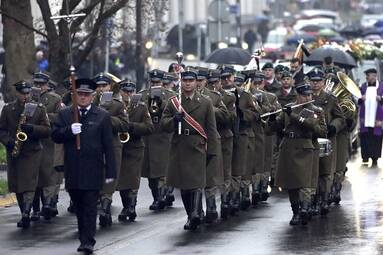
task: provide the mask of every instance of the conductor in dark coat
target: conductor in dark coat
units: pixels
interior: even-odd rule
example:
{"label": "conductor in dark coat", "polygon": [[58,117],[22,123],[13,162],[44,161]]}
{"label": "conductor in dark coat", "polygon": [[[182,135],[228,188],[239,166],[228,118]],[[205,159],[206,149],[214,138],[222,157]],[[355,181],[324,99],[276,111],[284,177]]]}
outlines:
{"label": "conductor in dark coat", "polygon": [[[93,94],[95,86],[94,82],[88,79],[77,79],[78,105],[80,123],[75,123],[73,115],[73,108],[66,108],[60,111],[56,120],[53,125],[52,138],[56,143],[63,143],[65,152],[64,162],[65,180],[65,185],[76,208],[76,213],[78,224],[79,237],[81,244],[77,251],[92,253],[96,242],[94,238],[96,230],[97,204],[97,200],[99,196],[99,192],[103,185],[104,177],[104,166],[105,168],[105,182],[110,183],[116,178],[116,169],[113,145],[111,142],[113,138],[111,120],[109,113],[92,104]],[[80,135],[81,147],[78,151],[76,147],[76,135]]]}

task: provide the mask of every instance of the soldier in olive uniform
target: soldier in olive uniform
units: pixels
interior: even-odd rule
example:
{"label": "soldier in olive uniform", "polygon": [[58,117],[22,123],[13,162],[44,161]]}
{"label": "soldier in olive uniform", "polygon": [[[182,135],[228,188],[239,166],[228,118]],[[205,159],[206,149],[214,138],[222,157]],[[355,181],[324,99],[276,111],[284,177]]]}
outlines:
{"label": "soldier in olive uniform", "polygon": [[[269,124],[271,128],[284,134],[280,147],[280,156],[278,160],[278,164],[276,176],[276,185],[284,189],[288,190],[293,216],[289,225],[307,224],[309,215],[308,212],[310,200],[311,170],[313,162],[313,154],[312,133],[323,133],[326,131],[320,130],[324,126],[319,125],[319,119],[309,105],[304,105],[293,109],[291,106],[283,107],[283,113],[276,117],[276,115],[271,115],[269,119]],[[305,103],[311,101],[312,97],[312,90],[310,84],[304,84],[296,87],[298,93],[297,100],[297,104]]]}
{"label": "soldier in olive uniform", "polygon": [[233,142],[232,169],[232,176],[231,199],[232,209],[231,213],[234,214],[240,209],[240,189],[243,177],[245,176],[247,168],[247,163],[249,147],[249,136],[252,132],[252,122],[259,117],[259,113],[256,111],[253,96],[242,88],[236,87],[234,80],[235,69],[230,66],[223,66],[221,70],[221,78],[222,88],[225,90],[232,91],[236,98],[235,105],[236,113],[236,117],[233,124],[233,131],[234,135]]}
{"label": "soldier in olive uniform", "polygon": [[324,90],[324,72],[317,68],[315,68],[307,74],[309,78],[313,91],[313,98],[315,101],[315,105],[320,107],[323,109],[328,131],[327,138],[331,140],[333,151],[331,155],[320,158],[319,165],[319,194],[321,199],[320,208],[322,215],[326,215],[329,209],[328,204],[328,200],[333,180],[333,176],[335,171],[337,150],[336,137],[337,133],[345,127],[345,121],[343,113],[339,106],[337,98],[332,95],[325,92]]}
{"label": "soldier in olive uniform", "polygon": [[136,88],[136,84],[128,80],[124,80],[119,83],[120,89],[120,93],[125,104],[130,123],[128,132],[130,137],[128,141],[123,144],[121,170],[117,188],[120,192],[123,208],[118,217],[119,221],[126,221],[128,217],[130,221],[134,221],[137,215],[135,208],[136,207],[138,190],[140,185],[141,173],[144,155],[144,144],[142,136],[145,136],[151,134],[153,130],[153,126],[151,118],[146,105],[141,100],[141,94],[135,94]]}
{"label": "soldier in olive uniform", "polygon": [[[35,195],[33,213],[31,217],[32,221],[38,220],[39,216],[38,211],[40,211],[39,201],[41,196],[43,205],[43,209],[42,211],[44,218],[48,220],[56,214],[57,210],[56,186],[60,174],[56,172],[54,168],[55,146],[54,142],[49,137],[41,140],[43,147],[40,166],[38,186]],[[39,72],[34,74],[33,77],[34,86],[38,88],[40,93],[38,103],[44,104],[50,123],[52,124],[57,116],[58,112],[61,108],[61,97],[57,94],[51,91],[48,83],[50,78],[47,74]]]}
{"label": "soldier in olive uniform", "polygon": [[270,62],[266,62],[262,67],[262,72],[264,73],[265,77],[265,91],[269,92],[274,93],[280,89],[281,85],[277,80],[275,77],[274,72],[273,64]]}
{"label": "soldier in olive uniform", "polygon": [[[181,189],[181,195],[188,219],[183,229],[195,230],[201,222],[200,215],[200,210],[202,195],[202,189],[206,187],[206,167],[211,159],[218,154],[219,142],[217,138],[216,123],[213,106],[211,101],[196,91],[196,81],[197,73],[192,69],[187,68],[181,75],[182,81],[181,85],[182,95],[180,100],[174,96],[168,102],[162,116],[161,125],[168,132],[173,134],[171,142],[171,149],[168,176],[168,183],[172,186]],[[180,135],[178,128],[181,122],[181,129]],[[181,103],[181,108],[178,103]]]}
{"label": "soldier in olive uniform", "polygon": [[235,104],[236,100],[234,93],[226,91],[222,88],[222,84],[220,78],[222,73],[218,70],[210,70],[208,77],[208,86],[221,94],[222,101],[225,105],[228,111],[229,115],[227,121],[217,122],[217,129],[220,135],[221,139],[221,143],[223,163],[224,182],[221,188],[221,216],[224,220],[229,216],[231,209],[230,196],[232,177],[232,165],[233,143],[233,133],[232,131],[234,120],[236,117],[236,108]]}
{"label": "soldier in olive uniform", "polygon": [[122,151],[122,144],[119,137],[119,133],[123,133],[129,130],[130,124],[128,121],[128,117],[125,110],[125,106],[120,97],[120,93],[114,93],[115,87],[111,87],[119,84],[115,84],[111,77],[106,74],[101,73],[93,79],[97,86],[98,94],[95,98],[93,103],[109,112],[111,117],[113,134],[113,144],[116,167],[116,178],[113,182],[109,183],[104,182],[103,186],[100,192],[101,209],[99,213],[99,225],[103,227],[112,225],[112,220],[111,207],[113,194],[118,183],[121,165]]}
{"label": "soldier in olive uniform", "polygon": [[[266,159],[272,155],[272,141],[267,141],[266,131],[263,123],[259,120],[253,122],[254,140],[254,151],[251,158],[254,162],[251,174],[252,182],[252,205],[254,206],[261,201],[266,201],[269,195],[267,189],[269,180],[269,172],[267,172]],[[273,97],[267,92],[263,90],[264,86],[264,76],[262,72],[256,71],[251,72],[252,83],[252,87],[251,91],[255,99],[259,105],[260,114],[275,111],[279,106],[274,97]],[[273,99],[274,104],[270,103]]]}
{"label": "soldier in olive uniform", "polygon": [[[3,107],[0,118],[0,141],[6,147],[7,151],[8,179],[8,190],[15,193],[22,216],[21,220],[17,223],[17,227],[28,228],[30,224],[30,213],[35,192],[37,185],[40,165],[42,154],[42,149],[41,139],[48,138],[50,134],[50,127],[49,120],[46,113],[45,107],[40,104],[29,103],[32,85],[24,81],[21,81],[15,84],[17,99],[13,102],[8,104]],[[25,132],[28,138],[24,141],[21,141],[16,138],[16,132]]]}
{"label": "soldier in olive uniform", "polygon": [[[214,221],[218,218],[218,214],[216,208],[216,201],[215,196],[218,190],[218,188],[222,186],[224,181],[223,163],[221,143],[221,138],[219,133],[217,130],[216,134],[218,142],[217,145],[220,148],[217,148],[218,153],[210,159],[209,163],[207,166],[207,171],[205,192],[206,202],[206,223],[210,223]],[[197,70],[197,89],[200,94],[207,97],[212,102],[216,120],[217,127],[222,126],[230,120],[230,114],[222,100],[221,95],[218,91],[211,90],[207,87],[208,69],[200,67]]]}
{"label": "soldier in olive uniform", "polygon": [[160,125],[160,120],[167,101],[175,93],[162,86],[162,80],[164,75],[163,71],[155,69],[150,72],[149,71],[150,87],[142,91],[142,100],[148,107],[154,127],[154,131],[149,135],[144,137],[145,145],[144,161],[142,173],[142,177],[148,178],[149,184],[153,198],[153,202],[148,209],[156,211],[164,209],[166,205],[166,179],[169,157],[171,134],[164,132]]}

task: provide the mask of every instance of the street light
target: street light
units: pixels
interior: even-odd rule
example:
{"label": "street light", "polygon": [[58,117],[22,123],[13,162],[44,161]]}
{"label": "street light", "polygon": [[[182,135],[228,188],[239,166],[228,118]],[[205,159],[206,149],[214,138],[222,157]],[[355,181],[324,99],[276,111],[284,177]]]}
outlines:
{"label": "street light", "polygon": [[228,46],[228,44],[224,42],[220,42],[218,45],[219,50],[220,49],[227,48]]}
{"label": "street light", "polygon": [[147,41],[145,44],[145,48],[149,50],[152,49],[152,48],[154,44],[152,41]]}
{"label": "street light", "polygon": [[246,50],[250,47],[249,46],[246,42],[242,42],[241,47],[245,50]]}

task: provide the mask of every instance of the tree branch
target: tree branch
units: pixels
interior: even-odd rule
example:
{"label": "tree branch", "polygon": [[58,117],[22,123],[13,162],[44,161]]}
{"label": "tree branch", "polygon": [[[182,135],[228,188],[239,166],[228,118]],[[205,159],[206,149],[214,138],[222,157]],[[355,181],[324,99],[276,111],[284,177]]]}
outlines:
{"label": "tree branch", "polygon": [[87,14],[83,17],[80,17],[73,21],[72,25],[71,26],[70,30],[72,33],[76,31],[77,31],[78,27],[83,23],[88,16],[94,9],[102,0],[92,0],[92,1],[89,5],[82,9],[77,12],[79,13],[83,13]]}
{"label": "tree branch", "polygon": [[26,24],[22,21],[15,17],[14,17],[11,15],[7,13],[2,10],[0,10],[0,14],[1,14],[6,17],[13,20],[19,24],[30,30],[34,31],[34,32],[43,36],[47,38],[48,36],[48,35],[41,31],[36,29],[33,27]]}
{"label": "tree branch", "polygon": [[49,39],[52,40],[57,39],[58,36],[56,27],[53,20],[51,18],[52,15],[51,10],[49,5],[48,0],[37,0],[38,5],[39,5],[44,22],[47,33],[48,41]]}
{"label": "tree branch", "polygon": [[100,29],[104,21],[112,16],[119,10],[125,6],[128,2],[130,0],[119,0],[114,4],[107,10],[103,13],[102,8],[98,17],[90,34],[88,42],[83,51],[82,51],[78,54],[78,58],[77,65],[81,64],[86,58],[89,54],[93,47],[95,42],[98,38],[97,36]]}

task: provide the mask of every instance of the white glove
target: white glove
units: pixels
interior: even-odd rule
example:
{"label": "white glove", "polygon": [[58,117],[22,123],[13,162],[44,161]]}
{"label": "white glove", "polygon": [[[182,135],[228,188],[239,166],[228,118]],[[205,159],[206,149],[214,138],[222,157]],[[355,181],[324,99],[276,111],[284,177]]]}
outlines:
{"label": "white glove", "polygon": [[80,123],[73,123],[71,126],[72,133],[75,135],[80,134],[82,130],[81,129],[82,124]]}
{"label": "white glove", "polygon": [[114,178],[106,178],[105,181],[106,184],[112,183],[114,180]]}

